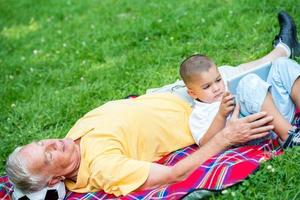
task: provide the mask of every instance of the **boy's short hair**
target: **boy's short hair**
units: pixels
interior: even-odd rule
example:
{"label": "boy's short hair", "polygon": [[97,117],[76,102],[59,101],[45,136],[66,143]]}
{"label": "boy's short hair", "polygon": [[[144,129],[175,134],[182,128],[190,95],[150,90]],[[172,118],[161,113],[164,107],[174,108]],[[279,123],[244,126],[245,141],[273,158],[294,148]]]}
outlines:
{"label": "boy's short hair", "polygon": [[192,78],[196,75],[202,72],[207,71],[214,65],[213,61],[208,57],[204,55],[200,54],[195,54],[190,56],[183,61],[180,66],[180,75],[182,79],[186,85],[192,82]]}

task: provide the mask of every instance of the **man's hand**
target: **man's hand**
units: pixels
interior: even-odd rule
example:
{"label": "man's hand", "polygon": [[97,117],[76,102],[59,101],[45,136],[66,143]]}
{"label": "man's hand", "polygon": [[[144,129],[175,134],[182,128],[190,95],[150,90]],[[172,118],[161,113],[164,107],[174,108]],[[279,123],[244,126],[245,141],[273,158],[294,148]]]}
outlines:
{"label": "man's hand", "polygon": [[271,130],[275,127],[273,125],[269,125],[269,123],[273,120],[273,116],[268,116],[266,112],[261,112],[254,114],[248,116],[243,118],[238,118],[239,114],[239,105],[237,104],[232,115],[232,116],[226,125],[222,132],[223,138],[228,141],[227,142],[228,145],[234,145],[238,144],[245,143],[251,140],[260,138],[266,136],[270,130]]}
{"label": "man's hand", "polygon": [[164,166],[160,164],[152,163],[150,169],[149,175],[147,179],[140,189],[148,189],[165,186],[172,183],[183,180],[189,176],[193,171],[208,159],[214,155],[224,150],[228,147],[232,145],[244,143],[249,141],[255,139],[262,137],[268,134],[268,131],[272,130],[275,127],[272,125],[267,125],[273,120],[273,116],[267,116],[267,112],[262,112],[250,115],[244,118],[238,118],[239,112],[239,105],[236,105],[231,118],[228,122],[225,128],[212,137],[208,142],[203,145],[201,145],[199,149],[192,154],[181,160],[173,166]]}
{"label": "man's hand", "polygon": [[219,109],[219,113],[221,117],[226,118],[228,117],[230,113],[234,110],[235,104],[234,97],[230,92],[226,91],[223,95]]}

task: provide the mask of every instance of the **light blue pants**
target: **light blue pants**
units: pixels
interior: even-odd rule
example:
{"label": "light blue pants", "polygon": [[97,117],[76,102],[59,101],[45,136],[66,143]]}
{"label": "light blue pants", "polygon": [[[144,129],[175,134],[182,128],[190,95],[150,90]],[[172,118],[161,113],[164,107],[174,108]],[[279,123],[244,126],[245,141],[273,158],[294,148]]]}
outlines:
{"label": "light blue pants", "polygon": [[241,79],[238,85],[237,90],[237,101],[240,105],[240,113],[245,116],[262,111],[261,108],[265,98],[268,91],[271,93],[272,97],[278,111],[282,114],[284,118],[290,122],[292,122],[294,115],[295,110],[295,106],[290,96],[292,87],[295,81],[300,75],[300,65],[296,62],[287,58],[279,58],[273,62],[268,77],[267,81],[262,80],[258,76],[254,74],[250,74]]}

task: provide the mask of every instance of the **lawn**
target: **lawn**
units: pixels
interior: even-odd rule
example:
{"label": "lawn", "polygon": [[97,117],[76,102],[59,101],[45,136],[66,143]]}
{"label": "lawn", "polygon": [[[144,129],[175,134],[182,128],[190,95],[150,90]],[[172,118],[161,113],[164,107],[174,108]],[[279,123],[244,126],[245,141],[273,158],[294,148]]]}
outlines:
{"label": "lawn", "polygon": [[[158,87],[172,82],[179,78],[178,66],[185,57],[196,52],[208,55],[219,65],[235,65],[261,57],[272,49],[271,41],[278,32],[277,12],[284,9],[292,15],[300,29],[300,2],[294,0],[280,1],[252,0],[241,1],[235,0],[196,1],[164,0],[147,1],[143,0],[88,0],[84,1],[74,0],[59,1],[0,0],[0,135],[1,139],[0,152],[0,174],[3,174],[6,157],[17,146],[42,138],[63,137],[72,126],[83,114],[107,101],[122,98],[130,94],[143,94],[147,88]],[[245,182],[211,198],[212,199],[300,199],[300,149],[296,148],[288,151],[283,155],[263,165],[259,171]]]}

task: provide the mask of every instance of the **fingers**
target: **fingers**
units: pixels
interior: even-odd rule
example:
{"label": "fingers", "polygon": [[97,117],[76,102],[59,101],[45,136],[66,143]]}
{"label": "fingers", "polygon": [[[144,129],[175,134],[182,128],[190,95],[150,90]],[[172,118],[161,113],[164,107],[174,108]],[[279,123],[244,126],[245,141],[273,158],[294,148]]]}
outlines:
{"label": "fingers", "polygon": [[[257,120],[264,119],[267,115],[267,113],[265,112],[261,112],[253,114],[252,114],[248,116],[243,118],[244,121],[245,119],[245,121],[250,123],[255,121]],[[270,119],[267,120],[271,121]]]}
{"label": "fingers", "polygon": [[233,101],[234,97],[232,94],[227,91],[227,92],[224,93],[222,100],[223,103],[228,103],[229,101]]}
{"label": "fingers", "polygon": [[231,99],[230,97],[227,101],[221,102],[224,104],[228,107],[229,106],[234,106],[235,104],[235,100],[234,102],[233,95]]}
{"label": "fingers", "polygon": [[274,129],[274,125],[266,125],[268,126],[263,126],[255,128],[251,130],[251,134],[254,135],[261,133],[267,132]]}
{"label": "fingers", "polygon": [[251,122],[249,123],[251,123],[250,126],[252,128],[261,127],[269,123],[273,120],[273,116],[266,116],[258,120]]}
{"label": "fingers", "polygon": [[226,108],[226,113],[230,113],[234,110],[234,106],[230,106]]}
{"label": "fingers", "polygon": [[274,129],[274,125],[265,125],[267,126],[263,126],[252,129],[246,134],[245,133],[246,139],[245,137],[246,141],[244,142],[246,142],[257,139],[264,137],[269,134],[272,129]]}
{"label": "fingers", "polygon": [[261,138],[266,136],[270,133],[268,132],[261,132],[263,133],[255,134],[250,136],[248,141],[249,141]]}
{"label": "fingers", "polygon": [[235,108],[234,109],[232,114],[231,119],[238,119],[240,108],[239,104],[236,104]]}
{"label": "fingers", "polygon": [[230,95],[230,92],[229,91],[225,91],[222,98],[224,99],[225,98]]}

